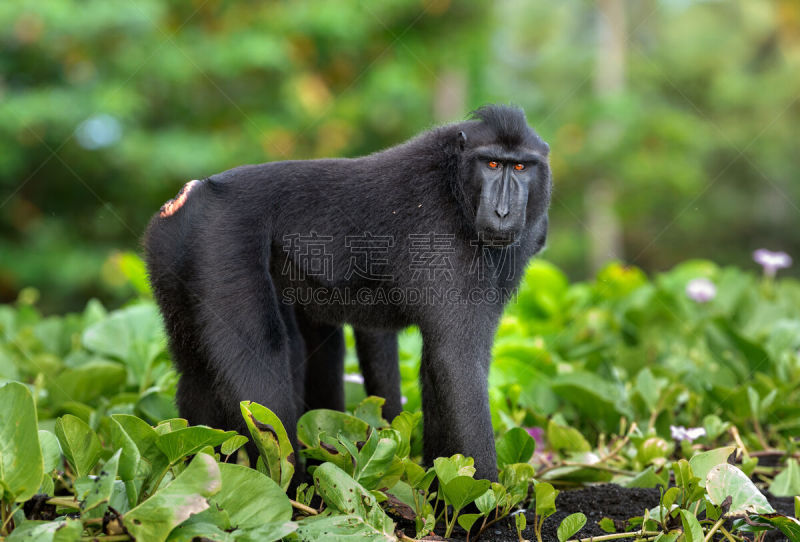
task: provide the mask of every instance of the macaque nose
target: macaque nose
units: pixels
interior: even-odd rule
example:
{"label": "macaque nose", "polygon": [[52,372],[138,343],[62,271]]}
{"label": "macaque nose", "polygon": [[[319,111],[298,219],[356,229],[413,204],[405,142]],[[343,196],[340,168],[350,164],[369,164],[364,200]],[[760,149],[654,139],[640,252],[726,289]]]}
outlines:
{"label": "macaque nose", "polygon": [[495,212],[500,218],[504,218],[509,214],[509,210],[507,205],[505,205],[500,207],[496,207]]}

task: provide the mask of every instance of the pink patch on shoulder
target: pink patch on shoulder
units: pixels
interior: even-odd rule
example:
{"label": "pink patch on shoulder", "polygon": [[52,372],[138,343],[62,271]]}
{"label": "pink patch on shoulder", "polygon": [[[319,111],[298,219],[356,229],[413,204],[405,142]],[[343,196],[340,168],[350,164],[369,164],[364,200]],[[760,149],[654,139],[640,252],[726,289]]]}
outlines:
{"label": "pink patch on shoulder", "polygon": [[189,192],[201,181],[193,180],[184,185],[178,193],[175,198],[169,200],[160,208],[160,216],[163,218],[171,216],[179,209],[183,206],[187,199]]}

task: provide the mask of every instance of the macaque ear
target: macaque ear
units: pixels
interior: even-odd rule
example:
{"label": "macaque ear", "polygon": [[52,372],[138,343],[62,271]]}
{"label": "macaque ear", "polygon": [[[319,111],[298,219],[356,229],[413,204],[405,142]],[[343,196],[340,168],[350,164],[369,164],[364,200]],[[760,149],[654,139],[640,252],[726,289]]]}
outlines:
{"label": "macaque ear", "polygon": [[459,150],[463,151],[466,145],[467,139],[467,137],[464,131],[460,131],[458,135],[458,142]]}

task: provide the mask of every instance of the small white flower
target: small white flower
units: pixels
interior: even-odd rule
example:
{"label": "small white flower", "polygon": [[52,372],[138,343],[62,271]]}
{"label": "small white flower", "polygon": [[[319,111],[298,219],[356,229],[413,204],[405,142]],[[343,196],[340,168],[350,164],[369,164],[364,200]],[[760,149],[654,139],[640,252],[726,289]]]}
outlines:
{"label": "small white flower", "polygon": [[344,381],[357,384],[364,384],[364,379],[362,375],[358,373],[346,373],[344,376]]}
{"label": "small white flower", "polygon": [[401,396],[401,401],[400,399],[401,405],[405,405],[408,401],[408,398],[405,396]]}
{"label": "small white flower", "polygon": [[717,290],[715,284],[710,280],[706,278],[697,278],[692,280],[687,284],[686,291],[687,296],[698,303],[705,303],[712,300],[716,297]]}
{"label": "small white flower", "polygon": [[792,259],[786,252],[773,252],[766,249],[759,249],[753,252],[754,261],[762,266],[764,271],[764,274],[769,277],[774,277],[777,271],[777,270],[787,268],[792,265]]}
{"label": "small white flower", "polygon": [[670,425],[670,430],[672,439],[679,441],[685,440],[691,442],[706,435],[706,430],[702,427],[685,428],[684,426],[676,426]]}

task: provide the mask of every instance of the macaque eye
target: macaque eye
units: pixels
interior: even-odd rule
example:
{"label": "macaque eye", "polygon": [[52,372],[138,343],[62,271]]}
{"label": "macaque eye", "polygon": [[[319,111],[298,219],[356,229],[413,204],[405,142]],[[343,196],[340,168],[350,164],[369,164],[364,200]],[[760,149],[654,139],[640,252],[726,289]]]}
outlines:
{"label": "macaque eye", "polygon": [[520,171],[524,170],[526,165],[519,163],[514,166],[514,168],[515,170]]}
{"label": "macaque eye", "polygon": [[488,165],[491,169],[496,169],[501,166],[500,165],[497,161],[490,161],[489,160]]}

